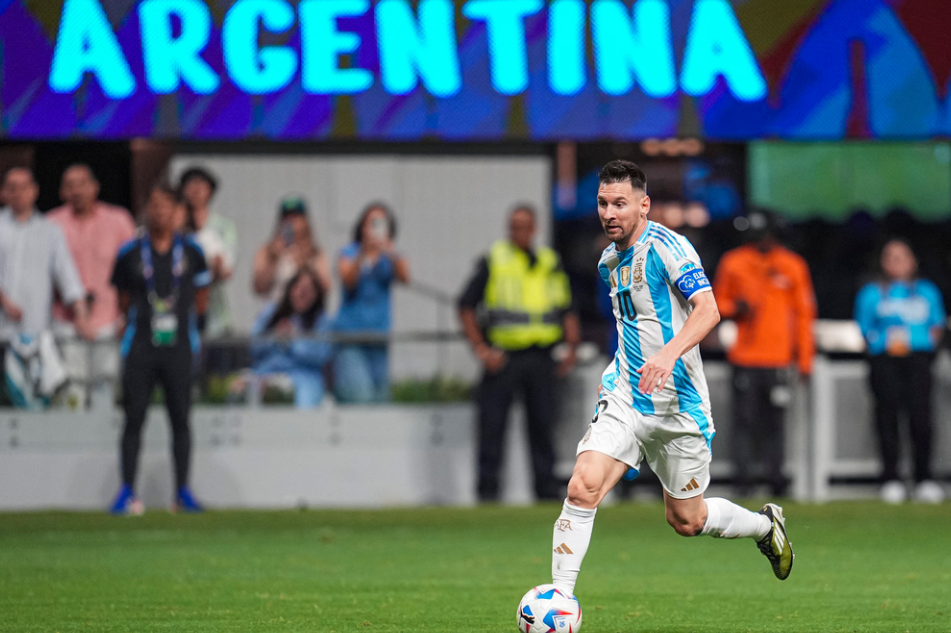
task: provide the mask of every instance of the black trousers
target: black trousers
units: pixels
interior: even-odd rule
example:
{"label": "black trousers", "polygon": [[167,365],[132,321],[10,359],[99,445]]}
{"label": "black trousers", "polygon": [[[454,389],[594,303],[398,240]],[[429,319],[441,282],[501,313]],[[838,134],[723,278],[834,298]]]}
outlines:
{"label": "black trousers", "polygon": [[515,397],[520,394],[525,404],[530,449],[533,468],[535,494],[540,499],[558,500],[564,496],[553,476],[555,457],[552,437],[557,414],[555,364],[548,349],[530,349],[509,354],[508,362],[498,373],[484,375],[477,397],[479,422],[478,495],[481,501],[498,501],[500,490],[500,471],[503,455],[503,446],[510,408]]}
{"label": "black trousers", "polygon": [[147,342],[133,345],[124,362],[123,375],[123,402],[125,417],[125,425],[121,441],[122,478],[125,485],[134,486],[137,471],[142,431],[148,409],[156,383],[162,386],[172,433],[172,451],[175,467],[176,489],[187,485],[190,462],[191,442],[189,419],[191,404],[192,364],[192,352],[187,343],[166,347],[155,347]]}
{"label": "black trousers", "polygon": [[734,460],[734,482],[740,496],[749,496],[751,483],[751,466],[757,462],[762,463],[769,484],[774,495],[781,496],[787,492],[788,482],[783,472],[785,456],[785,434],[784,425],[786,410],[791,400],[792,391],[789,382],[789,372],[785,369],[744,367],[733,365],[733,410],[735,431],[731,442]]}
{"label": "black trousers", "polygon": [[932,478],[930,464],[932,452],[932,378],[931,365],[934,356],[930,353],[918,352],[902,357],[879,355],[870,357],[870,383],[875,402],[875,418],[883,467],[882,481],[898,480],[899,434],[899,419],[904,414],[908,420],[913,450],[915,481],[920,482]]}

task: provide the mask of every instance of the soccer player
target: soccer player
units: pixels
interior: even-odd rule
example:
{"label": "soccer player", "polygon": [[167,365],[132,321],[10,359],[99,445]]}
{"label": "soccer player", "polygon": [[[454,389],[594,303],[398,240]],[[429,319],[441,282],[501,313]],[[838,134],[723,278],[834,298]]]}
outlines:
{"label": "soccer player", "polygon": [[589,429],[578,446],[576,463],[568,488],[568,495],[554,528],[552,571],[555,585],[572,593],[588,546],[598,505],[624,474],[646,460],[663,485],[667,521],[680,536],[752,537],[780,580],[789,577],[794,555],[786,536],[782,509],[771,502],[755,513],[724,499],[702,497],[709,483],[710,443],[714,434],[708,392],[697,345],[720,320],[709,282],[694,247],[684,238],[647,219],[650,205],[645,174],[635,163],[618,160],[605,165],[599,175],[598,210],[605,233],[613,243],[604,250],[598,266],[602,280],[609,285],[620,341],[614,360],[603,373],[596,411]]}

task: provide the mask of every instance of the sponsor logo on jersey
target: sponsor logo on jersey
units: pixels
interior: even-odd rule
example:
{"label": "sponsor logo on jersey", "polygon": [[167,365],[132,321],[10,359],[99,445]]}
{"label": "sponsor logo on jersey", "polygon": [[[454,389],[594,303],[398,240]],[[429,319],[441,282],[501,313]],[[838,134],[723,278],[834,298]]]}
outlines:
{"label": "sponsor logo on jersey", "polygon": [[693,294],[701,289],[710,285],[709,281],[702,269],[698,268],[693,268],[680,276],[676,283],[677,287],[686,299],[689,299]]}

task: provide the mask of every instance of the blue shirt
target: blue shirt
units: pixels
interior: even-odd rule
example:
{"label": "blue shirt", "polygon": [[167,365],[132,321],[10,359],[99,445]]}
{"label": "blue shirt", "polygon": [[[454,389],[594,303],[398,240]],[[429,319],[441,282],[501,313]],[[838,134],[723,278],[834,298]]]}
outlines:
{"label": "blue shirt", "polygon": [[867,342],[869,355],[880,355],[890,351],[896,356],[909,352],[934,352],[937,345],[931,335],[932,328],[944,326],[946,317],[942,295],[932,282],[925,280],[916,280],[912,282],[870,283],[861,289],[856,299],[854,315]]}
{"label": "blue shirt", "polygon": [[[374,264],[360,263],[360,273],[355,287],[351,289],[343,288],[343,299],[334,325],[338,331],[388,332],[391,328],[391,287],[394,276],[393,262],[387,256],[380,256]],[[354,242],[343,248],[340,257],[356,260],[360,258],[360,243]]]}

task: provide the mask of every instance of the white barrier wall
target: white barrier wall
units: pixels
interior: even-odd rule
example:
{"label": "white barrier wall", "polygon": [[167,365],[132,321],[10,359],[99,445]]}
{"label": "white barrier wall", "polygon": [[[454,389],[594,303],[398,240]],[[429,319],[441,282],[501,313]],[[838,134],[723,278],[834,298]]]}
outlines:
{"label": "white barrier wall", "polygon": [[[211,507],[255,507],[336,506],[345,507],[435,504],[468,504],[474,501],[473,413],[468,405],[437,407],[327,407],[310,414],[289,409],[256,409],[196,408],[192,423],[194,437],[192,479],[197,495]],[[117,413],[106,417],[89,414],[7,414],[0,416],[0,509],[100,509],[106,507],[119,484],[118,458],[121,418]],[[163,410],[152,408],[147,424],[137,488],[147,507],[166,507],[172,498],[172,476],[167,419]],[[515,470],[506,493],[509,500],[528,500],[525,470]]]}
{"label": "white barrier wall", "polygon": [[[469,505],[475,502],[475,410],[471,404],[358,406],[339,407],[329,401],[316,412],[301,412],[288,408],[197,408],[193,413],[193,483],[198,495],[211,507],[368,507],[433,504]],[[118,451],[121,423],[120,413],[22,413],[0,410],[0,510],[41,509],[100,509],[106,507],[119,484]],[[835,478],[877,476],[878,460],[866,382],[865,362],[817,358],[811,397],[803,387],[787,424],[787,474],[793,478],[792,495],[799,499],[820,501],[857,494],[857,489],[834,485]],[[595,387],[602,363],[595,361],[580,368],[552,394],[561,400],[563,419],[556,428],[559,476],[569,476],[577,442],[583,434],[593,411]],[[167,507],[172,495],[169,437],[164,410],[152,408],[146,429],[138,489],[148,507]],[[706,363],[717,435],[713,443],[712,477],[721,480],[731,474],[730,372],[725,362]],[[529,503],[533,497],[521,410],[516,406],[506,441],[503,499],[506,503]],[[951,357],[941,356],[935,381],[935,473],[946,478],[951,472]],[[875,494],[875,487],[866,485],[858,494]]]}

